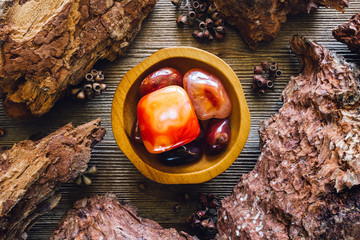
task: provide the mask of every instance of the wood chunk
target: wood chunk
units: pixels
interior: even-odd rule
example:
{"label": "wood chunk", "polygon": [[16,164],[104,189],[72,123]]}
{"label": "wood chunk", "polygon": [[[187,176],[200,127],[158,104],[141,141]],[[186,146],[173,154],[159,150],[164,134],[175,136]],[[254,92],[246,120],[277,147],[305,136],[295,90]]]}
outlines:
{"label": "wood chunk", "polygon": [[122,239],[135,240],[139,239],[156,240],[160,239],[179,240],[196,240],[197,238],[182,232],[179,234],[174,228],[166,229],[162,228],[159,224],[151,220],[142,218],[137,215],[136,211],[126,204],[120,204],[114,194],[107,194],[103,196],[94,196],[77,201],[74,205],[73,209],[69,210],[59,224],[50,239],[52,240],[69,239]]}
{"label": "wood chunk", "polygon": [[311,0],[309,1],[289,0],[214,0],[214,3],[217,8],[225,17],[228,22],[236,27],[240,32],[248,46],[253,49],[262,41],[271,41],[275,39],[282,23],[286,22],[287,16],[306,12],[308,14],[312,10],[322,6],[330,7],[343,12],[346,6],[347,8],[350,0]]}
{"label": "wood chunk", "polygon": [[3,9],[3,14],[0,19],[0,39],[2,43],[0,49],[1,60],[0,67],[0,93],[3,97],[3,106],[7,114],[11,117],[21,119],[31,116],[40,116],[49,111],[69,86],[78,84],[91,69],[97,60],[102,59],[114,60],[124,52],[140,30],[142,21],[146,17],[156,4],[157,0],[65,0],[61,1],[47,0],[30,1],[14,0]]}
{"label": "wood chunk", "polygon": [[346,44],[351,51],[355,52],[360,53],[360,13],[353,15],[349,21],[349,22],[343,24],[334,29],[332,33],[336,40]]}
{"label": "wood chunk", "polygon": [[49,135],[37,141],[27,140],[15,144],[11,149],[1,152],[0,159],[0,239],[18,239],[34,222],[39,216],[52,209],[57,205],[60,199],[60,194],[54,192],[59,188],[62,183],[70,182],[87,169],[87,164],[91,156],[91,149],[96,143],[100,142],[105,134],[105,129],[100,127],[100,119],[98,119],[75,128],[69,124]]}
{"label": "wood chunk", "polygon": [[253,171],[243,176],[231,195],[222,201],[222,207],[218,213],[218,235],[216,239],[353,239],[360,239],[360,119],[359,112],[360,102],[359,81],[359,69],[354,65],[350,64],[316,43],[295,35],[291,41],[291,49],[298,57],[300,63],[301,75],[292,78],[282,94],[284,104],[277,114],[262,122],[260,128],[260,144],[261,154]]}

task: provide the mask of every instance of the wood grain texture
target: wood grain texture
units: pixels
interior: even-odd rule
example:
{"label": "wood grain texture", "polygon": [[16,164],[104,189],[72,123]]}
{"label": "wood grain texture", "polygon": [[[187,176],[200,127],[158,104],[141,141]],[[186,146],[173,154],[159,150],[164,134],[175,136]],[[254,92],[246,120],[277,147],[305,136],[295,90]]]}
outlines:
{"label": "wood grain texture", "polygon": [[[242,174],[249,172],[254,166],[259,154],[259,145],[258,128],[259,122],[277,112],[282,104],[279,98],[281,93],[291,76],[297,75],[298,63],[295,56],[290,52],[289,41],[292,35],[298,33],[316,41],[324,46],[347,58],[351,62],[360,63],[359,56],[347,49],[346,45],[337,42],[331,35],[332,29],[344,22],[348,21],[352,15],[360,11],[360,0],[350,1],[350,7],[343,14],[331,9],[321,8],[310,15],[302,15],[289,17],[288,21],[282,25],[278,37],[272,42],[263,44],[253,51],[248,48],[237,31],[230,26],[222,43],[214,42],[210,44],[198,42],[191,37],[192,30],[186,28],[180,29],[175,26],[176,11],[169,0],[160,0],[151,14],[144,22],[142,30],[137,37],[125,55],[119,60],[112,63],[107,61],[99,62],[95,67],[104,71],[105,79],[108,89],[100,96],[91,101],[83,103],[64,100],[56,105],[49,113],[40,118],[18,122],[7,118],[0,109],[0,125],[6,129],[6,135],[0,138],[0,147],[8,147],[38,131],[51,132],[69,122],[78,125],[98,117],[102,117],[102,125],[109,130],[103,141],[94,148],[90,165],[96,165],[100,173],[93,178],[93,185],[86,187],[80,187],[73,184],[67,184],[61,188],[62,200],[57,208],[44,216],[40,220],[29,233],[29,239],[48,239],[63,214],[72,206],[73,202],[85,196],[97,193],[113,192],[119,195],[119,199],[129,202],[138,209],[141,216],[157,221],[164,227],[173,227],[193,233],[183,220],[195,209],[194,201],[180,213],[174,213],[173,205],[183,203],[176,198],[180,193],[189,192],[193,200],[199,192],[211,192],[222,196],[229,195]],[[218,56],[231,66],[237,75],[243,87],[251,115],[251,126],[249,138],[241,154],[230,168],[212,180],[203,184],[185,185],[162,185],[146,179],[132,164],[119,149],[110,130],[111,126],[110,114],[112,99],[118,84],[127,71],[161,48],[174,46],[191,46],[206,50]],[[252,74],[253,67],[264,60],[277,61],[284,75],[275,82],[275,91],[267,93],[262,99],[251,92]],[[144,181],[148,187],[148,194],[138,189],[137,184]]]}
{"label": "wood grain texture", "polygon": [[[112,123],[113,133],[118,144],[121,149],[143,175],[156,182],[168,184],[188,184],[201,183],[209,180],[215,177],[227,169],[237,158],[244,146],[248,137],[250,126],[250,114],[241,85],[236,75],[226,63],[214,55],[196,48],[184,47],[173,47],[159,50],[142,62],[130,70],[121,81],[115,93],[112,108],[112,114],[111,119]],[[229,96],[232,106],[232,112],[228,118],[230,122],[231,130],[231,139],[229,145],[225,151],[220,154],[213,155],[203,154],[202,158],[194,163],[180,166],[166,166],[160,162],[156,154],[149,154],[142,144],[136,143],[130,140],[131,130],[136,118],[136,107],[139,100],[138,94],[140,85],[144,78],[151,73],[163,67],[177,68],[183,75],[191,69],[196,68],[200,68],[219,78],[224,86]]]}

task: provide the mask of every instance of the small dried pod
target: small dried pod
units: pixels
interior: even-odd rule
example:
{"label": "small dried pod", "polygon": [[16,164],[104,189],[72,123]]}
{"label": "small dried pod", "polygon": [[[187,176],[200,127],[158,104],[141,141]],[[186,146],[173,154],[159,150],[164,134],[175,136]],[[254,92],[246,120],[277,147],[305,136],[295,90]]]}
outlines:
{"label": "small dried pod", "polygon": [[104,80],[104,75],[102,74],[97,74],[95,77],[95,81],[98,82],[100,82]]}
{"label": "small dried pod", "polygon": [[269,71],[269,66],[270,66],[268,62],[266,61],[264,62],[262,62],[261,65],[262,69],[267,72],[268,69]]}
{"label": "small dried pod", "polygon": [[77,98],[82,100],[85,99],[85,94],[84,90],[82,90],[77,94]]}
{"label": "small dried pod", "polygon": [[179,7],[181,4],[183,0],[171,0],[171,3],[176,6]]}
{"label": "small dried pod", "polygon": [[266,83],[267,88],[272,89],[273,89],[274,86],[274,82],[271,80],[267,80]]}
{"label": "small dried pod", "polygon": [[89,168],[86,172],[88,174],[96,174],[97,173],[97,169],[96,166],[93,166]]}
{"label": "small dried pod", "polygon": [[207,8],[206,4],[204,3],[202,4],[200,4],[199,9],[200,12],[205,12]]}
{"label": "small dried pod", "polygon": [[193,3],[193,7],[196,11],[197,10],[200,8],[200,4],[199,1],[194,1]]}
{"label": "small dried pod", "polygon": [[92,182],[90,178],[84,175],[82,176],[83,178],[84,184],[87,185],[91,185]]}
{"label": "small dried pod", "polygon": [[101,89],[101,85],[100,84],[95,82],[95,83],[92,84],[92,87],[94,91],[100,91]]}
{"label": "small dried pod", "polygon": [[254,74],[258,74],[259,75],[263,74],[262,70],[259,66],[255,66],[257,67],[254,67],[254,72],[253,70]]}
{"label": "small dried pod", "polygon": [[224,24],[224,20],[223,19],[219,19],[215,21],[214,24],[216,26],[223,26]]}
{"label": "small dried pod", "polygon": [[205,23],[206,23],[206,27],[211,28],[213,27],[214,23],[212,19],[210,18],[206,18]]}
{"label": "small dried pod", "polygon": [[82,176],[79,176],[76,181],[76,183],[75,181],[76,185],[81,185],[82,183]]}
{"label": "small dried pod", "polygon": [[206,27],[206,23],[203,21],[202,20],[199,24],[199,28],[202,30],[204,30]]}
{"label": "small dried pod", "polygon": [[211,14],[211,18],[216,21],[216,20],[220,19],[220,13],[216,11]]}
{"label": "small dried pod", "polygon": [[254,79],[255,82],[258,87],[262,87],[266,85],[266,80],[263,76],[259,75],[254,75],[253,79]]}
{"label": "small dried pod", "polygon": [[94,78],[98,73],[98,71],[96,69],[92,69],[90,72],[93,76]]}
{"label": "small dried pod", "polygon": [[188,15],[189,19],[196,19],[196,13],[193,11],[189,11]]}
{"label": "small dried pod", "polygon": [[83,88],[74,88],[70,90],[71,97],[72,96],[77,96],[78,94],[82,89]]}
{"label": "small dried pod", "polygon": [[176,22],[177,22],[178,25],[181,26],[185,25],[187,22],[187,16],[185,15],[179,15]]}
{"label": "small dried pod", "polygon": [[91,82],[95,81],[94,80],[94,76],[90,73],[87,73],[85,76],[86,81]]}
{"label": "small dried pod", "polygon": [[101,91],[104,91],[107,87],[107,85],[102,83],[100,85]]}
{"label": "small dried pod", "polygon": [[207,10],[207,14],[210,15],[216,11],[216,7],[214,5],[210,4]]}
{"label": "small dried pod", "polygon": [[281,70],[277,70],[275,74],[276,77],[281,77],[282,75],[282,71]]}
{"label": "small dried pod", "polygon": [[91,92],[93,88],[91,83],[87,83],[89,84],[85,84],[84,87],[85,92]]}
{"label": "small dried pod", "polygon": [[226,32],[225,31],[225,27],[223,26],[217,26],[213,29],[217,32],[222,33]]}
{"label": "small dried pod", "polygon": [[258,92],[259,97],[260,96],[264,96],[266,94],[266,90],[264,89],[259,89]]}
{"label": "small dried pod", "polygon": [[209,30],[206,30],[203,32],[204,36],[204,37],[209,38],[210,35],[211,37]]}

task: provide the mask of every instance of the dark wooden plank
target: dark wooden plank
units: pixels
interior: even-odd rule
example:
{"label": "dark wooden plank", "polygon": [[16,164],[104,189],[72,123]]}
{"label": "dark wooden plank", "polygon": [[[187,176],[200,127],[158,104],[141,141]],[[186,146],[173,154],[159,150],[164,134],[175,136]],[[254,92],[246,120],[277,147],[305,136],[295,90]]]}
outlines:
{"label": "dark wooden plank", "polygon": [[[238,32],[230,27],[223,42],[214,42],[210,44],[196,42],[191,36],[192,30],[186,28],[182,29],[177,28],[175,22],[177,12],[169,0],[160,0],[153,12],[144,22],[142,30],[126,54],[120,59],[114,62],[102,61],[95,67],[104,71],[108,88],[104,94],[91,101],[83,103],[64,100],[57,104],[52,111],[45,116],[20,122],[11,120],[0,110],[0,126],[4,126],[8,134],[0,139],[0,147],[8,147],[38,131],[51,132],[71,121],[77,125],[98,117],[102,117],[102,124],[107,128],[108,132],[103,142],[96,146],[91,161],[99,170],[99,174],[93,178],[93,185],[86,187],[80,187],[73,184],[66,184],[61,189],[63,198],[56,209],[42,217],[29,233],[29,239],[47,239],[66,210],[70,208],[73,202],[82,197],[97,193],[102,194],[110,191],[118,194],[119,199],[131,202],[133,206],[138,208],[141,216],[155,220],[165,227],[175,227],[179,230],[192,231],[183,221],[194,209],[194,204],[184,208],[182,213],[174,213],[172,209],[175,204],[180,204],[176,197],[181,193],[186,192],[195,197],[200,192],[211,192],[222,196],[230,194],[233,187],[242,175],[250,171],[255,164],[259,153],[259,139],[257,130],[260,122],[275,113],[283,105],[279,99],[281,92],[291,76],[297,74],[298,62],[289,49],[289,40],[292,35],[298,33],[317,41],[327,47],[342,55],[352,62],[359,63],[359,57],[348,50],[346,46],[335,41],[331,34],[333,28],[346,21],[354,14],[360,11],[360,0],[352,1],[349,9],[343,14],[331,9],[322,8],[309,15],[291,16],[282,28],[276,40],[270,43],[264,43],[257,49],[253,51],[248,49]],[[157,50],[173,46],[191,46],[200,48],[215,54],[220,57],[232,67],[237,75],[244,89],[252,118],[251,130],[247,144],[235,163],[225,172],[207,183],[192,185],[163,185],[155,183],[143,177],[118,148],[111,131],[110,113],[113,95],[118,84],[126,72]],[[274,91],[261,98],[251,92],[250,87],[252,80],[252,68],[263,60],[277,61],[284,73],[283,77],[277,80]],[[145,182],[149,190],[149,195],[141,191],[136,186],[141,182]]]}

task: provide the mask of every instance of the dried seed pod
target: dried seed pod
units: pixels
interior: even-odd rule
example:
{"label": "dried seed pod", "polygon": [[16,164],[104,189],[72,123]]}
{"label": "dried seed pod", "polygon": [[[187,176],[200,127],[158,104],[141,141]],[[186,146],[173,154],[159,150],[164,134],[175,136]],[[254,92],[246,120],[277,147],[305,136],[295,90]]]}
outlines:
{"label": "dried seed pod", "polygon": [[201,4],[197,1],[194,1],[193,3],[193,7],[195,10],[199,9],[200,5]]}
{"label": "dried seed pod", "polygon": [[275,74],[276,77],[281,77],[282,75],[282,71],[281,70],[277,70]]}
{"label": "dried seed pod", "polygon": [[187,16],[185,15],[179,15],[177,20],[177,24],[181,26],[185,25],[187,22]]}
{"label": "dried seed pod", "polygon": [[100,84],[101,90],[102,91],[104,91],[107,87],[107,85],[102,83]]}
{"label": "dried seed pod", "polygon": [[83,88],[74,88],[70,90],[71,97],[72,96],[77,96],[78,94],[82,89]]}
{"label": "dried seed pod", "polygon": [[258,87],[261,87],[266,85],[266,80],[263,76],[259,75],[254,75],[253,79],[254,79],[255,82]]}
{"label": "dried seed pod", "polygon": [[195,19],[196,18],[196,14],[195,11],[189,11],[188,15],[189,19]]}
{"label": "dried seed pod", "polygon": [[258,90],[258,95],[261,96],[262,96],[266,94],[266,90],[265,89],[262,89]]}
{"label": "dried seed pod", "polygon": [[219,19],[220,19],[220,13],[216,11],[215,12],[211,14],[211,18],[215,21]]}
{"label": "dried seed pod", "polygon": [[261,65],[262,69],[267,72],[267,71],[269,68],[269,64],[266,60],[265,62],[262,62]]}
{"label": "dried seed pod", "polygon": [[86,172],[86,173],[91,174],[96,174],[97,173],[97,169],[96,166],[93,166],[89,168]]}
{"label": "dried seed pod", "polygon": [[224,20],[223,19],[219,19],[215,21],[214,24],[216,26],[223,26],[224,24]]}
{"label": "dried seed pod", "polygon": [[205,12],[207,8],[206,4],[202,3],[204,4],[200,4],[199,9],[200,12]]}
{"label": "dried seed pod", "polygon": [[266,86],[270,89],[272,89],[274,86],[274,82],[270,80],[267,80],[266,82]]}
{"label": "dried seed pod", "polygon": [[206,25],[204,21],[201,21],[199,24],[199,28],[202,30],[204,30],[206,27]]}
{"label": "dried seed pod", "polygon": [[253,70],[254,74],[258,74],[259,75],[263,74],[262,70],[259,66],[255,66],[257,67],[254,67],[254,72]]}
{"label": "dried seed pod", "polygon": [[204,37],[208,38],[210,36],[210,32],[207,30],[206,30],[203,32],[204,36]]}
{"label": "dried seed pod", "polygon": [[215,6],[211,4],[212,5],[209,5],[207,12],[208,15],[210,15],[216,11],[216,7]]}
{"label": "dried seed pod", "polygon": [[225,27],[223,26],[216,26],[214,29],[214,31],[221,33],[224,33],[225,31]]}
{"label": "dried seed pod", "polygon": [[85,84],[84,89],[86,93],[87,91],[87,93],[92,91],[93,88],[91,83],[87,83],[89,84]]}
{"label": "dried seed pod", "polygon": [[95,83],[92,84],[92,87],[94,91],[100,91],[101,89],[101,88],[100,84],[95,82]]}
{"label": "dried seed pod", "polygon": [[182,0],[171,0],[171,3],[178,7],[181,5]]}
{"label": "dried seed pod", "polygon": [[81,185],[82,183],[82,178],[83,177],[79,176],[76,181],[76,183],[75,181],[76,185]]}
{"label": "dried seed pod", "polygon": [[84,184],[87,185],[91,185],[92,182],[90,178],[84,175],[82,176],[83,178]]}
{"label": "dried seed pod", "polygon": [[215,38],[218,40],[222,40],[224,36],[224,34],[219,32],[215,32]]}
{"label": "dried seed pod", "polygon": [[214,24],[212,19],[210,18],[206,18],[205,23],[206,23],[206,27],[211,28],[212,28]]}
{"label": "dried seed pod", "polygon": [[91,82],[95,81],[94,80],[94,76],[90,73],[87,73],[85,76],[86,81]]}
{"label": "dried seed pod", "polygon": [[84,90],[82,90],[77,94],[77,98],[82,100],[85,99],[85,95]]}
{"label": "dried seed pod", "polygon": [[98,73],[98,71],[96,69],[92,69],[90,72],[93,76],[94,78]]}
{"label": "dried seed pod", "polygon": [[104,75],[102,74],[97,74],[95,77],[95,81],[98,82],[100,82],[104,80]]}

